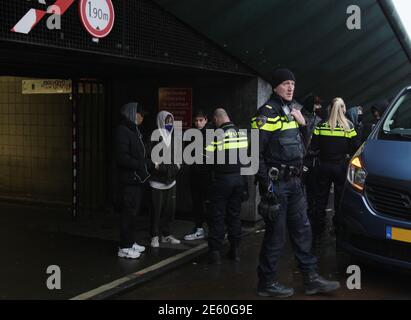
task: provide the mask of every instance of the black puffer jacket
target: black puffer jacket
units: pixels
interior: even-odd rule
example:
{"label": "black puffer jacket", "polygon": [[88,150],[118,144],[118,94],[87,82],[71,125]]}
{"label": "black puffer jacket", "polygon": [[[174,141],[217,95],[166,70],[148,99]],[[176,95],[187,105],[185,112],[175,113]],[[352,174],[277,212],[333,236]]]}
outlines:
{"label": "black puffer jacket", "polygon": [[[172,164],[159,163],[157,170],[153,162],[150,166],[150,171],[151,175],[150,180],[153,181],[162,183],[166,185],[171,184],[176,178],[179,172],[181,166],[171,163]],[[174,143],[172,139],[171,145],[166,149],[171,155],[172,162],[174,162]],[[161,137],[159,142],[152,142],[151,145],[150,151],[157,145],[163,143]]]}
{"label": "black puffer jacket", "polygon": [[116,131],[116,161],[118,172],[119,182],[124,185],[142,184],[150,177],[147,166],[146,159],[146,152],[142,138],[142,136],[136,124],[129,119],[123,114],[121,122]]}

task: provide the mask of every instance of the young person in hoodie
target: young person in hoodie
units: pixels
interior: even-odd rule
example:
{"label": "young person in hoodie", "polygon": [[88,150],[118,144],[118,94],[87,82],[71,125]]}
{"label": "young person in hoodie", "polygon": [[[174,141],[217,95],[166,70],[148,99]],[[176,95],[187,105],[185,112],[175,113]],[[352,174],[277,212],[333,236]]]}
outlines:
{"label": "young person in hoodie", "polygon": [[166,111],[161,111],[157,116],[157,126],[160,133],[160,140],[151,144],[151,150],[160,143],[162,150],[161,155],[167,159],[167,155],[172,162],[164,161],[163,163],[153,162],[151,172],[150,184],[152,191],[153,209],[151,223],[151,246],[155,248],[159,247],[159,243],[167,243],[175,245],[180,244],[180,240],[176,239],[171,233],[170,226],[174,218],[176,203],[176,177],[181,167],[180,164],[174,164],[174,141],[173,137],[174,125],[174,118],[172,114]]}
{"label": "young person in hoodie", "polygon": [[352,122],[356,131],[358,136],[358,140],[362,143],[365,139],[364,138],[364,126],[362,121],[363,117],[363,110],[362,106],[356,106],[349,108],[346,113],[347,118]]}
{"label": "young person in hoodie", "polygon": [[146,159],[146,152],[138,126],[143,122],[143,114],[141,106],[136,102],[131,102],[121,107],[121,120],[116,132],[116,161],[120,186],[121,200],[121,209],[120,246],[118,253],[118,257],[135,259],[140,257],[141,252],[145,251],[145,247],[137,244],[136,239],[136,215],[140,208],[143,190],[143,185],[148,179],[150,175],[147,168]]}
{"label": "young person in hoodie", "polygon": [[389,105],[389,101],[385,99],[386,100],[381,100],[377,101],[372,104],[370,109],[373,119],[365,126],[364,135],[364,140],[368,138],[375,126],[377,125],[385,111],[388,107]]}
{"label": "young person in hoodie", "polygon": [[[192,214],[194,222],[194,228],[192,232],[184,236],[184,240],[189,241],[203,239],[205,238],[205,231],[204,227],[206,214],[207,203],[209,202],[207,193],[209,182],[209,168],[204,164],[197,164],[195,163],[190,166],[190,188],[192,199]],[[193,122],[195,129],[199,130],[203,137],[203,150],[206,146],[205,144],[206,130],[211,127],[208,123],[207,115],[203,110],[199,109],[195,111],[193,118]]]}

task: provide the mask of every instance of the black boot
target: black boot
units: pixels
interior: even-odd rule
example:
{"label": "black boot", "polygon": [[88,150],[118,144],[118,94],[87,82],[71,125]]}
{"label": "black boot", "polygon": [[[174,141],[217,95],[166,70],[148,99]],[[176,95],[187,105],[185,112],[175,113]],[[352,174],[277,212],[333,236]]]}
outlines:
{"label": "black boot", "polygon": [[216,265],[221,265],[221,256],[219,251],[214,250],[209,252],[209,260],[208,258],[209,264]]}
{"label": "black boot", "polygon": [[274,282],[268,285],[263,285],[259,284],[257,288],[257,295],[264,297],[268,297],[285,298],[292,296],[294,294],[294,290],[293,288],[289,288],[283,285],[278,282]]}
{"label": "black boot", "polygon": [[340,289],[340,283],[337,281],[330,281],[323,278],[316,272],[310,272],[312,273],[304,274],[303,277],[304,281],[305,293],[307,295],[312,295],[320,293],[326,293],[337,290],[339,287]]}
{"label": "black boot", "polygon": [[235,262],[239,262],[240,260],[240,255],[239,248],[237,247],[231,247],[227,255],[228,258],[235,261]]}

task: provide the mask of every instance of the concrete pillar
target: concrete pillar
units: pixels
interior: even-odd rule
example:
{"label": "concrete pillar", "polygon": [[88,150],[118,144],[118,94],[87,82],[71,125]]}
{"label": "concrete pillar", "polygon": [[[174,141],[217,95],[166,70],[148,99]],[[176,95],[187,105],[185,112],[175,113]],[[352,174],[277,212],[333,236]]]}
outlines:
{"label": "concrete pillar", "polygon": [[[246,90],[244,90],[244,95],[246,96],[250,95],[250,100],[249,109],[251,109],[253,115],[256,110],[266,102],[272,93],[272,89],[270,84],[264,80],[260,78],[256,78],[248,85]],[[260,198],[257,186],[254,184],[255,176],[248,176],[249,201],[243,203],[242,207],[241,216],[242,221],[249,222],[253,223],[258,221],[262,218],[257,214],[257,208]]]}

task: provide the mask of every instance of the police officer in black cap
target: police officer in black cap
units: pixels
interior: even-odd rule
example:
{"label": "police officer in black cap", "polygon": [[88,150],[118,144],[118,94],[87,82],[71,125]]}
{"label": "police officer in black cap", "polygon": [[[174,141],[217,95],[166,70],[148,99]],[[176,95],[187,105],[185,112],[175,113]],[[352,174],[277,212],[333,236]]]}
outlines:
{"label": "police officer in black cap", "polygon": [[252,120],[252,128],[259,129],[260,154],[259,169],[257,176],[262,202],[259,207],[266,225],[264,238],[261,249],[258,270],[259,281],[257,291],[259,296],[288,297],[294,295],[294,290],[283,285],[277,280],[277,269],[280,256],[286,241],[286,230],[287,226],[299,268],[302,272],[304,281],[305,293],[309,295],[333,291],[339,288],[339,282],[325,280],[317,272],[317,258],[311,254],[312,235],[311,228],[307,215],[307,208],[303,185],[301,179],[304,151],[304,147],[301,133],[306,127],[306,121],[300,112],[301,106],[293,99],[296,79],[294,75],[289,69],[278,69],[274,72],[272,84],[274,92],[268,101],[258,109],[256,116]]}

